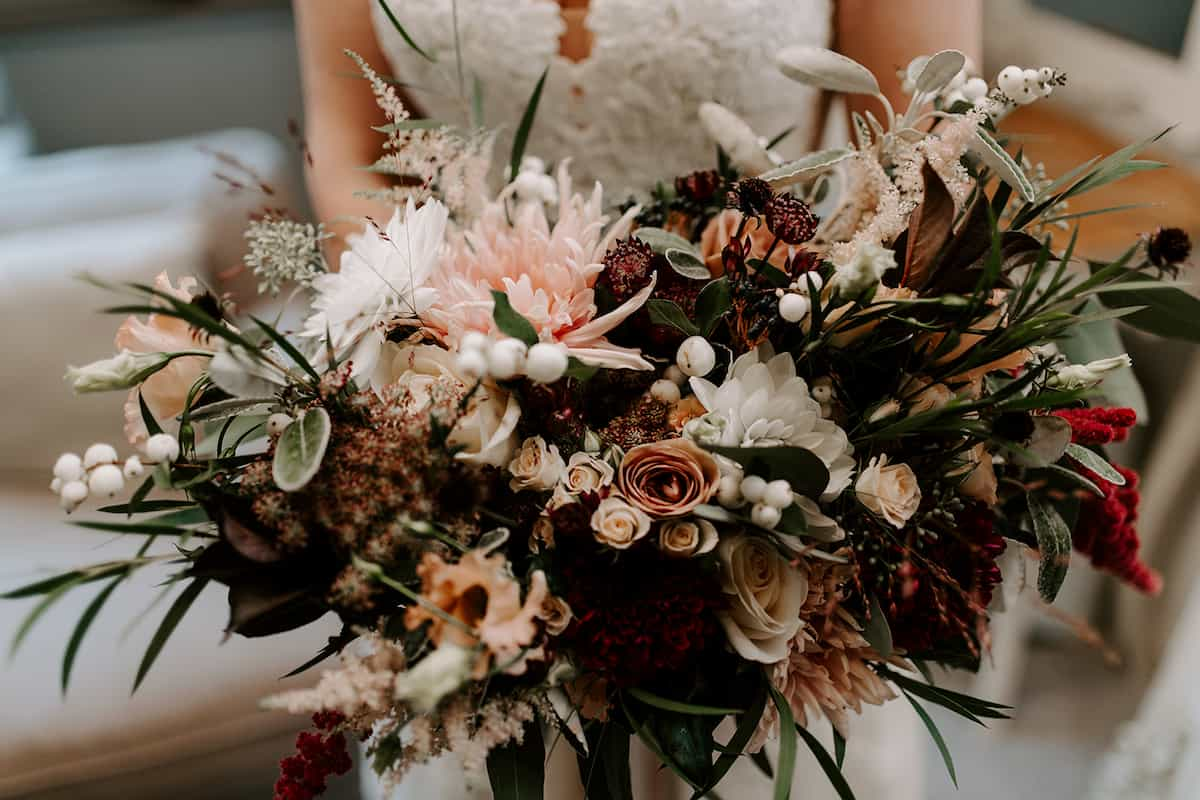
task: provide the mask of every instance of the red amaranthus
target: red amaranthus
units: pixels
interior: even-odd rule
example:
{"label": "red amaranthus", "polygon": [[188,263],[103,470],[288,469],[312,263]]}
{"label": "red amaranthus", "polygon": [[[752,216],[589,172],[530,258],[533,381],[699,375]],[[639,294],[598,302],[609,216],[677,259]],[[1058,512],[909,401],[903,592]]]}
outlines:
{"label": "red amaranthus", "polygon": [[1088,556],[1096,567],[1112,573],[1141,591],[1151,595],[1159,593],[1162,586],[1162,576],[1139,559],[1140,540],[1136,528],[1140,495],[1138,489],[1139,475],[1133,470],[1113,465],[1126,480],[1123,486],[1106,481],[1093,473],[1088,473],[1088,477],[1105,492],[1103,499],[1090,494],[1083,500],[1073,534],[1073,547]]}

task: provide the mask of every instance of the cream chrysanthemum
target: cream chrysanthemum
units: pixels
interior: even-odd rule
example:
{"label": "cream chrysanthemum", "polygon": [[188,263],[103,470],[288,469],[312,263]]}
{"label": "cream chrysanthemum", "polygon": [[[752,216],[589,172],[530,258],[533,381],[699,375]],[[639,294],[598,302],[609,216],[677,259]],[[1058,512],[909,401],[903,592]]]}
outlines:
{"label": "cream chrysanthemum", "polygon": [[854,468],[853,449],[845,432],[833,422],[822,417],[820,404],[811,397],[804,379],[797,376],[792,355],[785,353],[776,355],[768,344],[746,353],[733,362],[723,383],[719,386],[703,378],[691,378],[691,385],[696,397],[708,413],[690,422],[684,432],[703,443],[737,447],[800,447],[812,451],[828,468],[831,477],[820,499],[827,501],[834,499],[849,485]]}

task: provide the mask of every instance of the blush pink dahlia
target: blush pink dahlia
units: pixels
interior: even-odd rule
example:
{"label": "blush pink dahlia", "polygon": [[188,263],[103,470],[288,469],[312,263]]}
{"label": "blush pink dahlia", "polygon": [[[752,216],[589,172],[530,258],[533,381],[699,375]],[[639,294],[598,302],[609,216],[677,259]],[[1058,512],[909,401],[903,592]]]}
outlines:
{"label": "blush pink dahlia", "polygon": [[447,255],[429,282],[438,298],[423,316],[426,328],[453,349],[466,332],[477,331],[490,335],[498,333],[493,318],[492,290],[504,292],[514,309],[532,323],[541,341],[563,344],[570,355],[591,366],[651,370],[637,349],[621,347],[608,342],[604,336],[641,307],[650,296],[654,281],[606,315],[598,315],[593,286],[603,267],[603,255],[614,241],[628,235],[636,209],[632,209],[606,229],[607,218],[602,212],[602,192],[598,183],[589,198],[573,192],[566,162],[558,168],[558,214],[552,223],[541,202],[514,202],[512,185],[486,206],[469,228],[451,234]]}

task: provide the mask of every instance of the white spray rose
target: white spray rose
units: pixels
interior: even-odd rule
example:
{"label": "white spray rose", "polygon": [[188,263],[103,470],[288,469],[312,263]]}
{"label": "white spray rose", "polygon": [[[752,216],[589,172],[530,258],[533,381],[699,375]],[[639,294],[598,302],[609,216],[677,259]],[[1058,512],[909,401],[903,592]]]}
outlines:
{"label": "white spray rose", "polygon": [[631,505],[623,498],[617,495],[611,495],[600,502],[590,521],[596,541],[617,549],[626,549],[649,532],[651,525],[650,517],[643,511]]}
{"label": "white spray rose", "polygon": [[716,528],[711,522],[701,519],[690,520],[672,519],[661,523],[659,530],[659,548],[666,554],[677,557],[696,557],[710,552],[718,545],[718,536]]}
{"label": "white spray rose", "polygon": [[615,473],[613,466],[605,460],[586,452],[581,451],[573,454],[567,462],[561,485],[567,493],[574,495],[595,491],[612,484]]}
{"label": "white spray rose", "polygon": [[509,484],[512,491],[520,491],[524,489],[539,490],[552,489],[563,475],[566,467],[555,445],[548,445],[541,436],[529,437],[523,442],[514,459],[507,466],[512,477]]}
{"label": "white spray rose", "polygon": [[854,491],[860,503],[895,527],[902,528],[918,509],[921,499],[921,492],[915,473],[907,464],[888,464],[886,454],[872,459],[856,481]]}
{"label": "white spray rose", "polygon": [[733,649],[745,659],[762,663],[775,663],[787,657],[790,641],[802,625],[799,614],[808,592],[808,581],[804,573],[792,567],[770,542],[760,537],[734,536],[722,539],[717,549],[722,564],[721,579],[723,593],[729,595],[729,607],[717,613],[719,620]]}

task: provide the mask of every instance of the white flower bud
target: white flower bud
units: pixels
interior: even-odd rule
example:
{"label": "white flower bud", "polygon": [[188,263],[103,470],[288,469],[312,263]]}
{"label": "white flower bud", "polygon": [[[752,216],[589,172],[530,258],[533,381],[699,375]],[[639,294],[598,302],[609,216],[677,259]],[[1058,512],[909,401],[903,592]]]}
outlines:
{"label": "white flower bud", "polygon": [[150,436],[143,448],[146,456],[152,462],[161,462],[174,463],[180,456],[180,446],[178,441],[175,437],[165,433],[161,433]]}
{"label": "white flower bud", "polygon": [[82,481],[76,480],[64,483],[60,493],[60,502],[63,508],[69,512],[74,510],[83,502],[88,498],[88,486]]}
{"label": "white flower bud", "polygon": [[76,393],[86,393],[125,390],[137,385],[167,364],[169,359],[162,353],[134,353],[127,350],[123,350],[113,357],[96,361],[81,367],[68,367],[65,377]]}
{"label": "white flower bud", "polygon": [[681,386],[688,381],[688,376],[676,365],[672,365],[664,369],[663,378]]}
{"label": "white flower bud", "polygon": [[97,466],[105,464],[115,464],[118,460],[118,455],[114,447],[110,445],[101,443],[97,443],[89,447],[85,453],[83,460],[83,467],[89,470]]}
{"label": "white flower bud", "polygon": [[716,498],[718,503],[723,507],[731,509],[744,505],[745,501],[741,492],[739,479],[733,475],[724,475],[719,480]]}
{"label": "white flower bud", "polygon": [[145,472],[144,466],[137,455],[131,455],[124,463],[122,472],[125,478],[131,480],[141,477]]}
{"label": "white flower bud", "polygon": [[808,315],[810,308],[810,303],[807,297],[802,294],[788,294],[784,295],[779,301],[778,310],[781,317],[787,322],[798,323]]}
{"label": "white flower bud", "polygon": [[679,367],[686,375],[694,377],[702,377],[708,374],[716,365],[716,353],[711,344],[703,336],[691,336],[684,340],[677,351],[676,360]]}
{"label": "white flower bud", "polygon": [[499,380],[508,380],[522,373],[525,366],[527,349],[525,344],[519,340],[511,338],[507,338],[496,342],[492,345],[488,354],[488,371],[495,378]]}
{"label": "white flower bud", "polygon": [[488,358],[485,352],[479,349],[467,349],[459,351],[455,363],[455,371],[461,377],[470,380],[477,380],[485,376],[488,370]]}
{"label": "white flower bud", "polygon": [[1110,372],[1130,367],[1133,363],[1127,353],[1117,356],[1093,361],[1083,365],[1067,365],[1058,369],[1047,381],[1048,387],[1072,390],[1090,388],[1100,383],[1103,379],[1104,375]]}
{"label": "white flower bud", "polygon": [[741,493],[745,500],[751,503],[761,503],[765,494],[767,486],[766,480],[759,476],[755,475],[748,475],[742,479],[740,486]]}
{"label": "white flower bud", "polygon": [[762,502],[772,507],[782,510],[792,505],[794,501],[794,494],[787,480],[774,480],[767,484],[762,498]]}
{"label": "white flower bud", "polygon": [[112,497],[119,493],[124,487],[124,480],[121,469],[112,464],[103,464],[91,471],[88,481],[88,489],[90,494],[106,497]]}
{"label": "white flower bud", "polygon": [[525,374],[534,382],[544,384],[554,383],[563,377],[568,367],[569,359],[565,348],[558,344],[541,342],[534,345],[529,349],[525,365]]}
{"label": "white flower bud", "polygon": [[461,338],[458,346],[460,352],[467,351],[473,351],[486,352],[490,345],[491,341],[484,333],[474,330],[466,332]]}
{"label": "white flower bud", "polygon": [[1015,100],[1024,88],[1024,76],[1023,71],[1019,66],[1011,65],[1002,69],[997,76],[997,87],[1007,96]]}
{"label": "white flower bud", "polygon": [[54,476],[60,479],[63,483],[78,480],[84,475],[84,469],[82,459],[77,455],[73,453],[64,453],[57,460],[54,466],[53,471]]}
{"label": "white flower bud", "polygon": [[272,437],[276,437],[282,434],[285,429],[292,423],[293,419],[290,415],[281,412],[277,412],[270,415],[267,420],[266,424],[268,435]]}
{"label": "white flower bud", "polygon": [[768,529],[774,529],[779,523],[782,517],[782,513],[780,509],[763,503],[759,503],[752,506],[750,518],[752,522],[760,527]]}
{"label": "white flower bud", "polygon": [[679,401],[681,397],[680,387],[671,380],[661,379],[654,382],[651,386],[649,391],[652,398],[665,405],[671,405]]}

